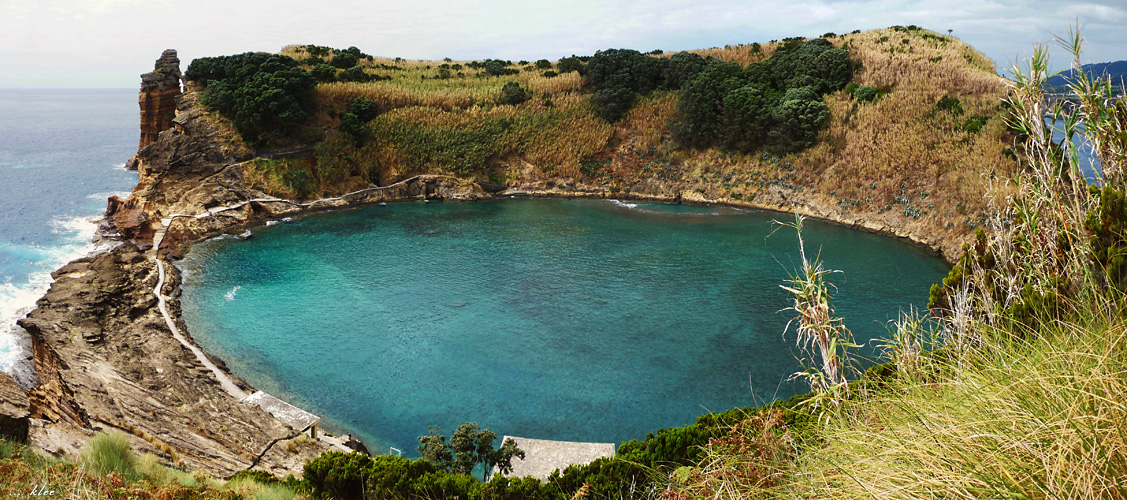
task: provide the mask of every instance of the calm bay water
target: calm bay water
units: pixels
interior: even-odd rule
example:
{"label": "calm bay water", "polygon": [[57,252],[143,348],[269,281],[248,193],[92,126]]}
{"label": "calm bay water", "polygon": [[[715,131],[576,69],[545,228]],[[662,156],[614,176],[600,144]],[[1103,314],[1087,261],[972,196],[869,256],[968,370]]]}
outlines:
{"label": "calm bay water", "polygon": [[91,240],[96,227],[92,220],[104,212],[107,197],[113,194],[127,194],[137,181],[137,175],[121,167],[135,150],[139,134],[136,90],[22,90],[0,89],[0,371],[11,373],[27,385],[32,379],[26,335],[14,325],[51,285],[50,272],[67,262],[94,250]]}
{"label": "calm bay water", "polygon": [[[621,442],[662,428],[686,424],[702,413],[758,404],[807,390],[784,379],[799,368],[793,332],[784,335],[789,297],[779,286],[797,266],[797,241],[791,228],[772,233],[774,215],[730,209],[587,200],[506,200],[474,203],[408,203],[327,214],[258,230],[255,238],[245,242],[225,238],[198,244],[179,266],[184,272],[183,316],[196,340],[255,386],[287,399],[362,437],[374,451],[385,452],[391,445],[413,455],[417,438],[435,424],[450,432],[462,421],[475,421],[501,434],[563,440]],[[885,334],[886,325],[902,308],[925,305],[929,286],[944,276],[946,265],[921,250],[892,239],[808,220],[805,234],[807,245],[835,269],[838,311],[861,342]]]}

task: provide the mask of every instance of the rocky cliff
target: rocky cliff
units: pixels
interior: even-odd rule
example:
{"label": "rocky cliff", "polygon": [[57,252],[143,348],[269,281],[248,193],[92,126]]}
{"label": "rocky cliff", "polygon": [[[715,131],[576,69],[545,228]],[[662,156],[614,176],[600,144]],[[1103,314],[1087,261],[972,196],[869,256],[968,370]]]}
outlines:
{"label": "rocky cliff", "polygon": [[[248,468],[301,475],[303,463],[333,446],[333,442],[299,437],[299,432],[254,405],[246,403],[224,391],[214,373],[174,337],[159,310],[153,289],[158,281],[156,255],[175,254],[184,243],[272,216],[360,203],[424,197],[465,199],[484,195],[475,184],[443,176],[422,176],[391,186],[306,205],[274,198],[246,186],[243,163],[255,156],[225,121],[205,111],[194,93],[179,94],[179,70],[175,51],[165,51],[154,72],[143,76],[141,96],[142,146],[133,160],[140,180],[127,199],[109,198],[103,235],[124,240],[114,251],[73,261],[54,273],[55,283],[20,325],[31,334],[40,383],[24,397],[4,398],[3,414],[13,416],[13,426],[0,419],[0,427],[28,436],[31,443],[53,453],[75,454],[96,430],[119,430],[129,435],[135,450],[154,453],[171,464],[225,478]],[[180,322],[178,300],[169,297],[168,306],[178,328],[191,341],[187,326]],[[173,266],[164,266],[169,270],[164,293],[174,297],[179,278]],[[146,253],[157,234],[164,236],[157,252]],[[176,105],[166,127],[163,121],[169,100]],[[226,374],[224,362],[209,356],[210,361]],[[236,383],[247,393],[254,390],[236,377]]]}
{"label": "rocky cliff", "polygon": [[[119,430],[129,435],[136,450],[155,454],[173,464],[223,477],[254,467],[281,473],[299,473],[303,461],[328,447],[299,439],[300,447],[278,442],[295,440],[299,433],[253,405],[242,403],[226,393],[210,370],[173,337],[157,308],[153,289],[158,282],[156,264],[129,242],[110,252],[72,262],[54,272],[55,283],[28,316],[18,323],[32,335],[41,383],[29,392],[31,417],[39,420],[31,435],[31,443],[53,452],[74,453],[92,430]],[[179,283],[173,271],[165,289],[170,293]],[[178,311],[176,299],[170,299],[171,310]]]}
{"label": "rocky cliff", "polygon": [[156,140],[160,132],[171,128],[171,122],[175,115],[176,105],[175,98],[181,94],[181,81],[182,77],[176,50],[169,49],[164,51],[156,63],[153,71],[141,75],[142,83],[139,95],[140,117],[140,139],[138,149],[143,148]]}

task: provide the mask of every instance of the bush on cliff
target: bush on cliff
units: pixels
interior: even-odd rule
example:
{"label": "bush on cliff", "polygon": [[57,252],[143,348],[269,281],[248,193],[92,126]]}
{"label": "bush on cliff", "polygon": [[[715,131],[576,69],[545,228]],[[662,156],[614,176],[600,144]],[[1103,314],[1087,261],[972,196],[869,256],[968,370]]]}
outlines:
{"label": "bush on cliff", "polygon": [[238,55],[200,58],[193,61],[186,72],[186,78],[203,86],[205,90],[202,101],[207,106],[230,118],[243,137],[251,144],[269,143],[292,135],[305,122],[311,107],[311,93],[316,81],[310,74],[298,67],[298,62],[288,56],[250,52]]}
{"label": "bush on cliff", "polygon": [[674,137],[683,147],[721,146],[731,150],[749,152],[762,146],[779,153],[795,152],[811,146],[830,113],[821,96],[845,86],[852,77],[848,52],[833,47],[825,38],[803,42],[799,39],[788,39],[767,62],[749,64],[746,68],[732,62],[710,61],[702,70],[695,69],[700,62],[686,57],[682,63],[687,69],[670,70],[670,75],[697,72],[684,86],[677,110],[677,122],[673,128]]}

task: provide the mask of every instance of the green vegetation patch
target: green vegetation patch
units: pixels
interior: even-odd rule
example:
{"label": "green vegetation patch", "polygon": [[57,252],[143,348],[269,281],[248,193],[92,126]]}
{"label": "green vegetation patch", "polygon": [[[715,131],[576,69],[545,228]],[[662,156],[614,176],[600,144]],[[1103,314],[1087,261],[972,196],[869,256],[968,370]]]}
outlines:
{"label": "green vegetation patch", "polygon": [[305,123],[312,107],[311,93],[316,83],[314,77],[299,67],[299,63],[288,56],[250,52],[237,55],[199,58],[190,63],[185,76],[205,88],[202,103],[230,119],[247,143],[257,145],[274,143],[291,136]]}
{"label": "green vegetation patch", "polygon": [[822,98],[823,94],[843,88],[852,77],[848,52],[833,47],[825,38],[803,42],[791,39],[766,61],[742,66],[736,63],[712,60],[698,73],[685,83],[677,110],[677,122],[673,128],[674,138],[685,147],[721,146],[733,150],[747,152],[765,147],[779,154],[805,149],[813,144],[820,128],[829,117],[830,113]]}

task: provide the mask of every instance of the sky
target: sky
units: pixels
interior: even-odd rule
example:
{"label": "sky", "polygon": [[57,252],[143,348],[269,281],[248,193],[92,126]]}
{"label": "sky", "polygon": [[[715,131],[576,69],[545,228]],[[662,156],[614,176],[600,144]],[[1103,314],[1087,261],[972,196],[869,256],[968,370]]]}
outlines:
{"label": "sky", "polygon": [[772,0],[594,0],[538,2],[534,0],[319,0],[0,0],[0,88],[137,88],[140,74],[150,70],[164,48],[177,48],[184,70],[193,58],[256,51],[277,52],[287,44],[313,44],[344,48],[353,45],[372,55],[413,59],[458,59],[554,60],[574,54],[586,56],[606,47],[672,51],[774,40],[792,36],[816,37],[828,32],[836,33],[913,24],[944,34],[949,30],[994,60],[1000,73],[1031,54],[1035,43],[1050,45],[1054,68],[1066,69],[1071,58],[1053,43],[1054,35],[1065,35],[1077,22],[1086,41],[1083,63],[1127,60],[1127,0],[810,0],[794,1]]}

